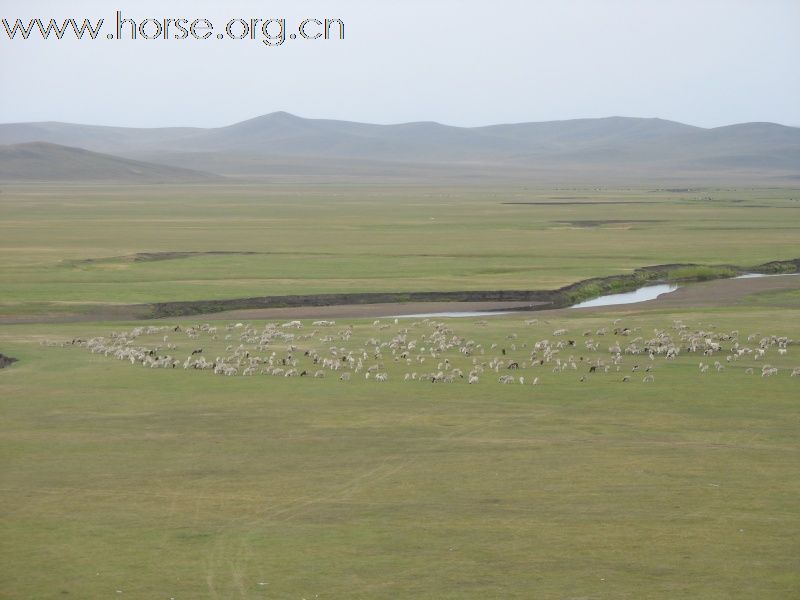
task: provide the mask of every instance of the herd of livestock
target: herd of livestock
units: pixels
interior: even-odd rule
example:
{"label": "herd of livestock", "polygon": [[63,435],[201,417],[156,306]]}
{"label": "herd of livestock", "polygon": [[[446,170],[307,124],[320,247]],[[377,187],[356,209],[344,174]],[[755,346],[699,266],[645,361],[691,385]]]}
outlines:
{"label": "herd of livestock", "polygon": [[561,328],[543,337],[538,319],[528,319],[520,331],[508,333],[499,341],[485,343],[456,334],[449,324],[429,319],[411,322],[376,320],[365,332],[350,325],[339,326],[333,321],[268,323],[260,328],[248,323],[153,326],[143,326],[102,337],[72,340],[69,344],[83,346],[92,352],[144,367],[206,371],[225,376],[334,377],[344,382],[358,377],[380,383],[396,378],[408,381],[476,384],[487,379],[501,383],[537,385],[548,374],[572,374],[581,382],[600,376],[611,376],[622,382],[654,382],[661,364],[695,354],[700,375],[738,367],[747,374],[771,377],[785,370],[791,377],[800,377],[800,368],[774,367],[775,359],[783,363],[794,341],[785,336],[753,334],[743,336],[737,331],[718,331],[714,328],[694,329],[677,320],[669,327],[646,334],[638,327],[626,327],[617,319],[605,327],[574,332]]}

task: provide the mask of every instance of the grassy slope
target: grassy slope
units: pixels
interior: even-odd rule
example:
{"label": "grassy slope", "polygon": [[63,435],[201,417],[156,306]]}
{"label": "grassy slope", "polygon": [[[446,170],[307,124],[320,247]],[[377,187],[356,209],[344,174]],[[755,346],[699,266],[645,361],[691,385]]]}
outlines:
{"label": "grassy slope", "polygon": [[131,183],[194,182],[214,181],[220,178],[205,173],[146,162],[137,161],[107,154],[92,152],[81,148],[38,142],[13,145],[0,145],[0,181],[94,182]]}
{"label": "grassy slope", "polygon": [[[142,369],[76,349],[37,346],[38,339],[106,334],[124,324],[0,327],[0,348],[22,361],[0,375],[3,471],[2,594],[16,598],[107,597],[119,589],[130,598],[532,598],[788,598],[800,591],[796,559],[799,485],[797,381],[786,374],[768,379],[743,374],[744,365],[704,376],[697,374],[697,356],[683,356],[674,364],[657,363],[656,384],[620,384],[616,375],[581,384],[576,375],[543,373],[540,387],[500,386],[488,376],[477,386],[402,383],[397,376],[406,368],[391,364],[388,384],[263,377],[225,378],[204,373]],[[693,325],[800,337],[800,307],[773,309],[754,296],[749,307],[683,313],[624,315],[624,325],[667,328],[676,316]],[[492,319],[489,328],[455,320],[455,332],[508,346],[507,334],[517,331],[526,342],[548,337],[556,326],[578,331],[608,325],[617,314],[570,317],[526,328],[519,316]],[[769,359],[783,368],[795,366],[798,346],[788,356]],[[348,348],[376,332],[363,324]]]}
{"label": "grassy slope", "polygon": [[[355,186],[281,187],[74,187],[34,186],[4,190],[0,198],[0,249],[4,258],[0,271],[3,290],[0,311],[5,314],[91,307],[92,303],[125,303],[328,292],[487,289],[550,289],[588,277],[627,272],[643,265],[678,262],[752,264],[796,256],[800,226],[797,190],[752,190],[654,193],[646,190],[598,191],[504,189],[378,188]],[[117,257],[141,252],[202,251],[260,251],[268,255],[218,255],[149,262],[116,260],[77,264],[81,259]],[[577,228],[570,221],[632,221]],[[560,205],[505,205],[506,201],[545,201]],[[581,200],[622,201],[626,204],[575,204]]]}

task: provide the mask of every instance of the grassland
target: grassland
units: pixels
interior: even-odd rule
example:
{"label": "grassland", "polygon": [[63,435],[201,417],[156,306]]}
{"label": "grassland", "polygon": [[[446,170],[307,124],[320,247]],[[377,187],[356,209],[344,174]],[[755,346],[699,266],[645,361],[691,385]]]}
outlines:
{"label": "grassland", "polygon": [[[500,385],[488,376],[474,386],[403,382],[403,365],[389,364],[389,382],[215,376],[208,372],[144,369],[76,347],[48,347],[40,342],[104,335],[144,323],[100,320],[76,323],[0,325],[0,352],[21,359],[0,373],[0,598],[157,598],[396,599],[400,598],[783,599],[800,595],[800,404],[800,380],[787,374],[799,364],[800,346],[791,343],[785,356],[769,356],[781,372],[769,378],[745,374],[748,360],[702,376],[696,356],[683,355],[667,367],[659,360],[653,383],[621,382],[619,373],[580,382],[579,373],[542,373],[540,386]],[[5,315],[81,309],[87,319],[104,304],[333,291],[552,288],[581,279],[664,263],[753,264],[799,256],[800,204],[797,190],[705,190],[697,192],[329,187],[289,188],[58,187],[3,188],[0,198],[0,299]],[[562,326],[573,332],[610,326],[614,318],[647,334],[681,319],[691,327],[800,338],[800,300],[795,289],[752,294],[730,306],[602,309],[551,314],[526,327],[520,315],[493,318],[485,327],[464,319],[451,324],[455,332],[488,343],[532,343]],[[137,252],[260,252],[135,261]],[[371,322],[356,321],[352,347],[377,334]],[[506,200],[549,204],[505,205]]]}
{"label": "grassland", "polygon": [[[800,191],[788,189],[661,192],[646,190],[447,189],[410,186],[391,188],[334,185],[297,188],[275,186],[122,187],[38,186],[3,189],[0,199],[0,280],[3,286],[0,314],[96,311],[99,305],[313,293],[523,289],[552,289],[587,278],[626,273],[646,265],[678,263],[753,265],[776,259],[797,258],[800,235]],[[164,260],[133,260],[138,253],[212,252],[235,254],[201,254]]]}
{"label": "grassland", "polygon": [[[619,373],[581,383],[576,375],[542,372],[540,386],[501,386],[488,376],[476,386],[403,383],[398,365],[390,365],[390,382],[215,376],[207,372],[143,369],[75,347],[45,347],[38,341],[108,333],[126,323],[3,327],[0,345],[22,361],[2,374],[3,420],[3,591],[7,597],[106,597],[121,589],[126,597],[359,598],[675,598],[789,598],[800,589],[797,566],[800,485],[798,383],[784,370],[796,362],[797,345],[778,362],[783,374],[769,379],[744,373],[746,362],[719,373],[699,375],[695,356],[666,366],[659,361],[654,384],[621,383]],[[507,334],[519,333],[518,343],[540,339],[561,325],[573,331],[606,326],[619,317],[629,327],[668,327],[676,316],[693,325],[800,337],[800,309],[765,308],[755,303],[749,308],[666,314],[620,312],[566,317],[525,328],[520,316],[499,317],[487,327],[461,321],[451,325],[457,333],[508,345]],[[353,346],[376,334],[371,324],[357,325]]]}

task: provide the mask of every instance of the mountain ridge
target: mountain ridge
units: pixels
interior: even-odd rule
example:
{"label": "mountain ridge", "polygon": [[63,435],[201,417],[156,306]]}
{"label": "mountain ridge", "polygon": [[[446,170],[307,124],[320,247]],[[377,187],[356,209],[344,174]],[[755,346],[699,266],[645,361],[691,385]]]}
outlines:
{"label": "mountain ridge", "polygon": [[585,173],[602,180],[604,175],[633,179],[695,178],[700,179],[796,179],[800,174],[800,128],[767,122],[754,122],[704,128],[665,119],[612,116],[600,118],[498,124],[464,128],[427,121],[383,125],[330,119],[307,119],[281,110],[221,127],[132,128],[51,122],[0,124],[0,144],[19,144],[39,141],[80,148],[122,158],[199,171],[210,171],[237,177],[274,178],[289,174],[281,165],[292,163],[291,172],[304,171],[309,178],[321,177],[332,170],[355,177],[368,170],[373,178],[380,179],[382,165],[394,165],[400,169],[389,169],[402,179],[403,165],[418,165],[406,174],[413,180],[427,167],[431,179],[443,172],[456,179],[472,165],[481,167],[484,179],[555,179],[566,181]]}

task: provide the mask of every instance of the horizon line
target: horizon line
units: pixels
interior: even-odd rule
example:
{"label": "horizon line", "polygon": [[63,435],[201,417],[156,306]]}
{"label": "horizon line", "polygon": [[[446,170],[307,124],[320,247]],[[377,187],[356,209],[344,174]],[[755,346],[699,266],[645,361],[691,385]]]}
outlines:
{"label": "horizon line", "polygon": [[800,128],[800,124],[796,125],[791,125],[774,121],[742,121],[711,127],[707,127],[661,117],[645,117],[617,115],[611,115],[600,117],[577,117],[562,119],[510,121],[467,126],[453,125],[433,120],[424,120],[383,123],[336,118],[318,117],[306,117],[284,110],[277,110],[218,126],[175,125],[149,126],[119,125],[56,120],[20,121],[0,122],[0,125],[27,125],[48,124],[71,125],[91,127],[130,129],[221,129],[269,117],[289,117],[304,121],[320,121],[348,123],[381,127],[416,125],[430,125],[458,129],[480,129],[493,127],[552,123],[564,123],[578,121],[597,121],[617,119],[645,121],[660,121],[677,124],[698,129],[711,130],[741,125],[763,124],[791,128]]}

